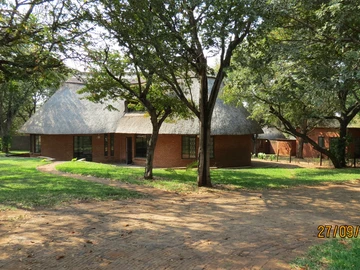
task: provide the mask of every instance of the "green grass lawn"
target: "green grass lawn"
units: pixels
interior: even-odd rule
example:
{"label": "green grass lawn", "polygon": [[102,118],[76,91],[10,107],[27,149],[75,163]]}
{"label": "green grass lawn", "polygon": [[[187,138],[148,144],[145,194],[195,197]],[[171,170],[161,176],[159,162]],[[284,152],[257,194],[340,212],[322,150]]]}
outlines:
{"label": "green grass lawn", "polygon": [[[229,188],[250,189],[285,188],[301,185],[315,185],[327,182],[337,182],[360,179],[360,168],[352,169],[324,169],[302,168],[287,169],[283,168],[245,168],[243,169],[214,169],[211,171],[212,177],[212,183],[216,185],[224,185]],[[109,178],[130,183],[151,186],[162,189],[183,192],[187,192],[196,190],[196,170],[154,169],[154,181],[146,181],[142,179],[144,168],[132,168],[112,165],[87,162],[67,162],[62,164],[57,165],[57,169],[61,171],[85,175],[90,175],[105,178]]]}
{"label": "green grass lawn", "polygon": [[308,251],[304,257],[296,259],[292,265],[294,269],[315,270],[327,269],[330,270],[356,270],[360,269],[360,239],[355,238],[351,239],[333,239],[326,242],[324,244],[312,246]]}
{"label": "green grass lawn", "polygon": [[36,167],[45,163],[40,160],[29,158],[10,158],[0,157],[0,209],[13,208],[21,208],[30,209],[36,207],[47,207],[74,200],[96,200],[119,199],[141,196],[140,194],[130,191],[90,182],[75,179],[68,177],[64,177],[47,174],[37,171]]}

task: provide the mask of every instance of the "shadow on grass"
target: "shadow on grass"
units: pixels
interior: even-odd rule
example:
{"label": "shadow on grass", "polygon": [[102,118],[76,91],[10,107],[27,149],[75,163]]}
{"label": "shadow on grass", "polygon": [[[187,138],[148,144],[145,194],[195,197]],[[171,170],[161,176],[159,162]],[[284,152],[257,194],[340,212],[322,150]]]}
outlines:
{"label": "shadow on grass", "polygon": [[[360,172],[360,168],[352,169],[327,169],[305,168],[268,168],[219,169],[214,169],[211,171],[212,183],[218,187],[229,187],[239,189],[256,189],[285,188],[302,185],[320,185],[326,182],[339,182],[359,179]],[[57,170],[84,175],[91,175],[97,177],[107,178],[140,185],[145,185],[172,191],[186,192],[196,190],[196,169],[187,170],[175,169],[154,169],[154,181],[143,180],[143,169],[102,164],[85,162],[78,163],[68,162],[57,166]]]}
{"label": "shadow on grass", "polygon": [[142,195],[136,192],[96,183],[89,182],[72,178],[43,173],[36,170],[37,165],[45,164],[36,159],[8,158],[0,158],[0,208],[17,208],[30,209],[36,207],[51,207],[64,202],[68,202],[74,200],[81,200],[79,201],[92,200],[125,199],[135,197],[139,197]]}

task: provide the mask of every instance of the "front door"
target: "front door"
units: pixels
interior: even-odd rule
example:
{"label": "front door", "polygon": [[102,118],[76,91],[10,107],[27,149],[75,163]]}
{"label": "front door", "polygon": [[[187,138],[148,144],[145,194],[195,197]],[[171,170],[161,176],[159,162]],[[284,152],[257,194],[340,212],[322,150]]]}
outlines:
{"label": "front door", "polygon": [[132,164],[132,137],[126,137],[126,163],[128,164]]}
{"label": "front door", "polygon": [[87,162],[88,161],[92,161],[92,137],[90,136],[74,136],[74,158],[80,159],[85,158]]}

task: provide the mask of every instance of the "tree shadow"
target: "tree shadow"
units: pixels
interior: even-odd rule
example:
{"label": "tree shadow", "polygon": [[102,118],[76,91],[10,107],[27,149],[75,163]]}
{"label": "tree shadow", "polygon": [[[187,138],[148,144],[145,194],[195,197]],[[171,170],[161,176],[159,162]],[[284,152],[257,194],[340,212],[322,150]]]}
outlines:
{"label": "tree shadow", "polygon": [[348,183],[343,185],[337,185],[297,188],[282,190],[246,191],[233,192],[219,191],[212,193],[181,195],[173,193],[150,198],[100,202],[76,203],[54,209],[44,209],[31,211],[29,218],[17,222],[2,221],[1,238],[4,247],[0,261],[0,266],[5,269],[31,267],[37,269],[63,268],[80,269],[97,269],[101,268],[120,269],[249,269],[256,267],[266,269],[289,269],[288,262],[305,251],[310,244],[318,243],[323,239],[317,239],[317,226],[323,224],[359,224],[357,205],[360,190],[358,184]]}

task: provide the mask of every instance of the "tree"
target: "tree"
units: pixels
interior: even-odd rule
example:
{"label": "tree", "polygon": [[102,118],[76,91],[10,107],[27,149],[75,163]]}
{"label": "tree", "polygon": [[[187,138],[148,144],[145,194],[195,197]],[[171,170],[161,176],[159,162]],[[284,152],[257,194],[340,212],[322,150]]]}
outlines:
{"label": "tree", "polygon": [[[124,59],[118,54],[111,54],[106,50],[103,55],[104,59],[99,65],[100,53],[96,53],[95,61],[91,70],[89,78],[86,83],[86,87],[80,91],[92,94],[87,98],[95,102],[101,102],[105,99],[115,99],[120,98],[136,104],[140,110],[145,111],[149,114],[152,126],[152,133],[147,143],[146,163],[145,168],[144,179],[153,179],[153,165],[154,153],[161,125],[167,118],[179,116],[185,117],[188,113],[186,107],[169,91],[169,87],[165,84],[160,82],[157,77],[151,70],[147,71],[140,68],[129,59]],[[108,109],[116,109],[113,106]],[[131,57],[131,52],[128,53]]]}
{"label": "tree", "polygon": [[[2,151],[8,153],[11,140],[11,136],[14,131],[14,122],[17,116],[23,115],[23,119],[22,123],[27,120],[36,109],[38,100],[33,99],[41,95],[43,103],[49,96],[45,92],[51,95],[66,78],[65,74],[61,72],[49,70],[44,73],[33,78],[28,77],[26,80],[9,80],[1,84],[0,85],[0,131],[2,143]],[[26,116],[22,113],[30,106],[30,110]]]}
{"label": "tree", "polygon": [[0,137],[3,141],[4,150],[8,151],[8,143],[14,120],[18,113],[28,106],[31,98],[43,91],[46,87],[58,84],[70,70],[64,65],[65,47],[69,42],[73,43],[87,31],[79,27],[81,6],[73,1],[34,0],[10,1],[0,1],[0,95]]}
{"label": "tree", "polygon": [[161,125],[167,118],[179,116],[184,117],[188,116],[188,110],[170,90],[169,84],[159,79],[155,71],[160,68],[156,61],[156,56],[146,43],[150,40],[156,29],[149,23],[150,17],[146,14],[141,14],[144,8],[147,8],[146,1],[136,1],[128,3],[124,1],[117,2],[111,1],[102,1],[102,6],[95,5],[87,11],[88,19],[100,29],[98,35],[99,39],[94,42],[86,41],[87,60],[90,67],[90,77],[83,92],[91,93],[90,100],[100,102],[105,99],[113,99],[120,98],[137,103],[149,114],[152,126],[152,133],[147,143],[146,161],[144,179],[153,179],[153,163],[154,153]]}
{"label": "tree", "polygon": [[[126,40],[127,45],[117,43],[127,52],[130,46],[135,49],[136,57],[132,58],[138,67],[145,70],[152,70],[157,77],[168,84],[181,101],[198,117],[200,122],[199,147],[198,186],[212,186],[210,177],[209,162],[209,145],[210,141],[211,119],[215,103],[227,69],[230,65],[233,52],[238,45],[242,43],[260,22],[257,12],[261,10],[258,5],[258,1],[220,1],[216,0],[194,1],[173,0],[169,1],[151,0],[129,1],[110,1],[102,0],[100,5],[94,6],[91,10],[97,10],[97,15],[102,14],[102,23],[105,28],[110,24],[117,23],[118,27],[111,30],[111,35],[119,41]],[[188,81],[194,76],[200,81],[199,100],[193,103],[189,98],[189,92],[183,89],[180,80]],[[210,90],[208,83],[209,68],[207,59],[208,55],[218,55],[219,61],[219,67],[214,83]],[[142,58],[146,55],[151,55],[151,62],[149,57]]]}
{"label": "tree", "polygon": [[[360,110],[358,60],[359,52],[357,44],[359,40],[358,31],[359,9],[352,9],[351,1],[278,1],[279,6],[277,18],[264,34],[264,38],[259,42],[249,43],[247,47],[249,53],[246,58],[242,54],[238,59],[238,69],[231,75],[232,89],[227,90],[234,94],[238,93],[241,98],[246,98],[259,103],[259,111],[265,111],[269,117],[269,121],[274,122],[274,118],[280,120],[285,131],[309,143],[318,151],[328,156],[337,168],[345,166],[346,135],[347,125]],[[336,145],[330,150],[321,147],[307,136],[308,132],[320,122],[325,120],[335,120],[339,122],[340,132]],[[235,86],[239,87],[239,91],[235,90]]]}

